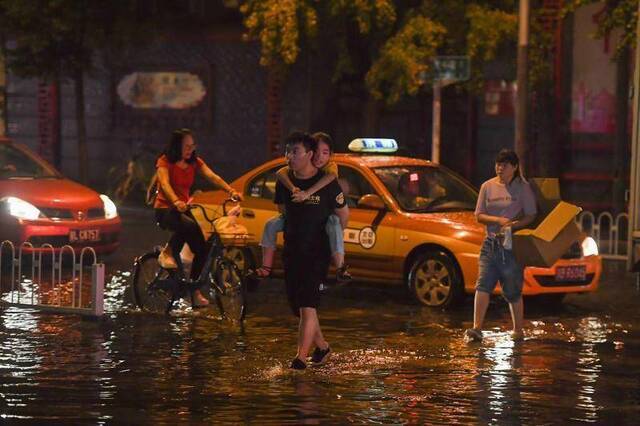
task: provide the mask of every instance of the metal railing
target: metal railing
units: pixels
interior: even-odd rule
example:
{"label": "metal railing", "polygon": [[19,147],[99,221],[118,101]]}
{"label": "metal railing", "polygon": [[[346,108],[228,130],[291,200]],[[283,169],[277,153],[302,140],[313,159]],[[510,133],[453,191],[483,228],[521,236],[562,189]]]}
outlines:
{"label": "metal railing", "polygon": [[592,212],[586,211],[582,211],[575,219],[580,229],[595,240],[598,246],[601,256],[605,259],[626,260],[628,255],[627,241],[628,237],[627,233],[629,224],[628,214],[623,212],[618,214],[614,217],[610,212],[602,212],[596,216]]}
{"label": "metal railing", "polygon": [[[17,250],[12,242],[5,240],[0,243],[0,303],[9,306],[24,307],[53,312],[78,314],[98,317],[104,314],[104,264],[98,263],[95,251],[89,247],[81,249],[77,263],[75,250],[69,245],[62,246],[57,254],[52,244],[44,244],[38,248],[27,242],[21,244]],[[85,269],[91,269],[90,282],[85,282]],[[89,264],[85,264],[85,258],[90,254],[92,258]],[[26,266],[31,266],[26,270],[22,269]]]}

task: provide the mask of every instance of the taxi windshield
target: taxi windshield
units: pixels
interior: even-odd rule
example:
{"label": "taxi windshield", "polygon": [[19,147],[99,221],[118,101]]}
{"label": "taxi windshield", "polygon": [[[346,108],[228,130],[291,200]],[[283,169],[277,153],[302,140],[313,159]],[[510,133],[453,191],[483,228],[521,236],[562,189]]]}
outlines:
{"label": "taxi windshield", "polygon": [[28,179],[51,178],[58,178],[58,174],[52,169],[37,161],[25,152],[9,144],[0,144],[0,179]]}
{"label": "taxi windshield", "polygon": [[429,166],[397,166],[393,167],[383,167],[372,169],[398,203],[403,210],[410,212],[436,212],[474,210],[478,194],[471,186],[452,173],[442,168]]}

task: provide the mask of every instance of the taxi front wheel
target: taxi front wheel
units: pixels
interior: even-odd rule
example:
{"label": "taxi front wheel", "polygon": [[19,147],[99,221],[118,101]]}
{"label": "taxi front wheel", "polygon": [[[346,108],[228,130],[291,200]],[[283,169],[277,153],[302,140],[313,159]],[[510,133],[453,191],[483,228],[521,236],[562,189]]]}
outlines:
{"label": "taxi front wheel", "polygon": [[462,299],[464,292],[462,281],[456,265],[449,255],[443,252],[437,251],[428,251],[419,254],[415,257],[408,275],[408,287],[413,296],[422,304],[431,307],[448,307],[454,305]]}

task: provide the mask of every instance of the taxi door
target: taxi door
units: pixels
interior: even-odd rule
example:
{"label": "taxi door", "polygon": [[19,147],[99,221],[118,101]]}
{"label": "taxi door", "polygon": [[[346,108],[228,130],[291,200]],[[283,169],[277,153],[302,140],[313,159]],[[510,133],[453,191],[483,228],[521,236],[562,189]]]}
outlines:
{"label": "taxi door", "polygon": [[402,272],[397,266],[397,259],[394,259],[394,240],[396,219],[392,211],[388,210],[381,211],[361,208],[357,208],[357,202],[363,195],[370,194],[380,195],[367,178],[356,168],[340,164],[338,181],[342,188],[349,207],[350,215],[348,225],[344,231],[345,251],[345,263],[350,266],[350,270],[356,279],[360,277],[373,280],[392,281],[402,280]]}

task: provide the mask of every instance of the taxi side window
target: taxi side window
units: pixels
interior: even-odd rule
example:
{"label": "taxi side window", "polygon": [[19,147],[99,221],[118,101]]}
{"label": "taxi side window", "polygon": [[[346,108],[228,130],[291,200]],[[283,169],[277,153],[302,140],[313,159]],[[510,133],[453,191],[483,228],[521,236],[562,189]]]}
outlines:
{"label": "taxi side window", "polygon": [[252,198],[262,198],[271,200],[275,197],[276,176],[276,172],[282,166],[278,166],[258,175],[252,180],[247,187],[245,194],[246,195]]}
{"label": "taxi side window", "polygon": [[370,194],[376,194],[376,192],[366,178],[358,171],[352,168],[343,166],[339,166],[339,173],[338,182],[340,185],[347,201],[347,205],[351,208],[357,206],[357,202],[363,195]]}

